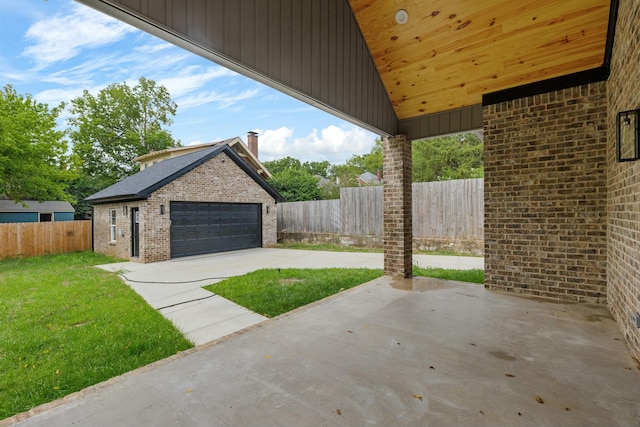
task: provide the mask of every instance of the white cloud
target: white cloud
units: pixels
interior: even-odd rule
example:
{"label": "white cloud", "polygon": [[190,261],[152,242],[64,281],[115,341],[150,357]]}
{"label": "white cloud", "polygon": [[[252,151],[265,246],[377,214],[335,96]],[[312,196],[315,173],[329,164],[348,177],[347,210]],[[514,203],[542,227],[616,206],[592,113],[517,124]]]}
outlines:
{"label": "white cloud", "polygon": [[49,104],[51,106],[57,105],[61,102],[67,102],[77,97],[82,95],[83,91],[81,88],[69,90],[70,89],[53,89],[45,90],[34,95],[34,97],[38,102],[43,103]]}
{"label": "white cloud", "polygon": [[163,50],[170,49],[174,46],[168,43],[162,43],[160,44],[151,44],[134,47],[134,51],[138,53],[148,54],[151,53],[155,53]]}
{"label": "white cloud", "polygon": [[125,62],[124,58],[110,54],[108,55],[102,55],[99,57],[86,60],[79,64],[69,68],[49,73],[40,73],[43,75],[40,78],[42,82],[53,83],[59,85],[75,87],[85,87],[92,84],[96,78],[96,74],[105,75],[109,69],[118,69],[120,64]]}
{"label": "white cloud", "polygon": [[261,160],[272,160],[290,156],[303,161],[322,161],[327,160],[333,164],[343,163],[355,154],[369,153],[374,144],[376,136],[364,130],[354,126],[346,127],[339,127],[332,124],[318,132],[316,128],[306,136],[294,137],[294,128],[282,127],[272,130],[256,130],[259,134],[259,150]]}
{"label": "white cloud", "polygon": [[215,91],[201,92],[195,95],[185,97],[175,100],[181,110],[183,110],[191,107],[195,107],[207,104],[216,103],[219,109],[226,109],[241,101],[255,97],[260,91],[256,89],[251,89],[236,93],[227,92],[225,93],[219,93]]}
{"label": "white cloud", "polygon": [[[95,96],[99,91],[107,86],[107,82],[114,83],[125,83],[132,87],[138,84],[138,78],[146,74],[151,70],[157,73],[171,73],[171,67],[183,61],[188,55],[181,53],[168,55],[158,56],[149,55],[149,60],[142,59],[135,55],[120,55],[110,54],[88,59],[77,65],[50,73],[38,72],[29,72],[29,78],[56,85],[63,86],[63,88],[49,90],[41,92],[39,96],[45,97],[49,100],[66,101],[74,98],[82,93],[82,89],[86,89]],[[192,81],[201,81],[206,78],[194,74],[191,75]],[[211,79],[212,72],[207,70],[204,74]],[[169,89],[171,95],[175,100],[174,93]],[[189,86],[185,82],[182,87]],[[161,69],[164,65],[168,69]]]}
{"label": "white cloud", "polygon": [[97,85],[97,86],[81,88],[81,87],[58,89],[50,89],[42,91],[34,95],[34,98],[37,102],[47,104],[51,107],[57,106],[62,102],[66,103],[66,107],[61,113],[59,117],[63,119],[70,117],[69,106],[70,106],[69,102],[73,99],[82,96],[84,88],[86,89],[92,94],[97,94],[100,90],[104,89],[107,85]]}
{"label": "white cloud", "polygon": [[137,30],[130,26],[85,6],[75,5],[69,15],[57,15],[45,18],[32,24],[27,31],[25,38],[32,43],[24,48],[23,55],[32,58],[36,64],[36,69],[43,69],[56,62],[67,60],[80,54],[83,48],[93,48],[111,44],[124,38],[126,34]]}
{"label": "white cloud", "polygon": [[263,131],[259,129],[255,130],[259,135],[259,149],[260,157],[265,160],[271,160],[285,157],[292,154],[289,153],[289,149],[292,144],[293,128],[281,127],[274,130],[269,130]]}
{"label": "white cloud", "polygon": [[[18,71],[5,71],[3,70],[0,74],[4,80],[12,82],[30,82],[30,76],[26,73]],[[4,60],[1,61],[4,62]]]}
{"label": "white cloud", "polygon": [[158,80],[158,84],[165,86],[172,96],[179,97],[200,88],[212,80],[217,78],[238,75],[232,71],[218,66],[205,68],[198,66],[189,66],[180,71],[177,75]]}

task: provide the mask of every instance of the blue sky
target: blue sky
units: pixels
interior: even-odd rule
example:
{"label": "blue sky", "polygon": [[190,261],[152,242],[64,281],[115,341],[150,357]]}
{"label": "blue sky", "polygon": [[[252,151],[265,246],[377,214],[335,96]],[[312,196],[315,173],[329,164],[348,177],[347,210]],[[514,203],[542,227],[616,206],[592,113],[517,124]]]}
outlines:
{"label": "blue sky", "polygon": [[139,77],[143,76],[165,86],[179,107],[170,131],[184,145],[214,141],[239,136],[246,141],[246,131],[257,131],[260,138],[260,159],[264,161],[290,156],[306,161],[329,161],[335,164],[344,162],[353,155],[369,152],[375,141],[376,135],[209,61],[71,0],[0,0],[0,87],[10,83],[21,94],[31,94],[39,102],[54,106],[77,97],[85,88],[93,94],[112,83],[135,85]]}

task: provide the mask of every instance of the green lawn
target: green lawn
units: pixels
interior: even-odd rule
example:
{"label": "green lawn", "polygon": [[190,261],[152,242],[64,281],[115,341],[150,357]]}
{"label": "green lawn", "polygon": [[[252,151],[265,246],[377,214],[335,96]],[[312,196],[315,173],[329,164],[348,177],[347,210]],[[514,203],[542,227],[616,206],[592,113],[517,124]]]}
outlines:
{"label": "green lawn", "polygon": [[355,252],[378,253],[382,253],[384,249],[380,248],[369,248],[357,246],[346,246],[331,244],[325,243],[327,244],[287,243],[278,243],[276,247],[283,249],[311,250],[320,251],[343,252]]}
{"label": "green lawn", "polygon": [[[378,269],[269,269],[259,270],[242,276],[234,277],[212,285],[206,286],[206,289],[264,316],[273,317],[363,283],[370,281],[383,275],[383,271]],[[469,270],[465,271],[414,267],[414,275],[477,283],[484,283],[484,270]]]}
{"label": "green lawn", "polygon": [[190,342],[164,318],[115,275],[92,267],[94,265],[114,262],[114,259],[89,252],[0,261],[0,420],[58,398],[192,347]]}
{"label": "green lawn", "polygon": [[420,276],[436,278],[455,281],[459,281],[480,284],[484,284],[484,270],[480,269],[462,270],[454,270],[439,268],[422,268],[414,265],[413,268],[413,276]]}
{"label": "green lawn", "polygon": [[382,270],[364,269],[262,269],[242,276],[234,277],[212,285],[206,286],[206,289],[264,316],[273,317],[323,298],[338,292],[372,280],[382,275]]}
{"label": "green lawn", "polygon": [[[19,413],[189,348],[193,345],[164,318],[115,275],[91,266],[113,262],[114,259],[88,252],[80,253],[0,261],[0,419]],[[382,270],[356,269],[275,269],[258,271],[211,285],[207,289],[261,314],[273,317],[381,276]],[[454,280],[483,283],[485,273],[481,270],[462,271],[414,268],[414,274]]]}

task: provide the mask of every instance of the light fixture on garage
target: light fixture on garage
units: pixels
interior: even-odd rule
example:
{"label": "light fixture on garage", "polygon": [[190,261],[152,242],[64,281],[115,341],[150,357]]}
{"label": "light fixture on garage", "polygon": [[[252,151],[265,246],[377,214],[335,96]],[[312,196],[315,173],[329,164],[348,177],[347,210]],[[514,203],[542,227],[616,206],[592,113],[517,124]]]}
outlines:
{"label": "light fixture on garage", "polygon": [[400,9],[396,12],[395,16],[395,20],[398,24],[402,25],[406,23],[408,20],[408,16],[409,18],[408,12],[404,9]]}
{"label": "light fixture on garage", "polygon": [[160,206],[160,213],[162,216],[165,212],[165,206],[166,205],[162,204]]}

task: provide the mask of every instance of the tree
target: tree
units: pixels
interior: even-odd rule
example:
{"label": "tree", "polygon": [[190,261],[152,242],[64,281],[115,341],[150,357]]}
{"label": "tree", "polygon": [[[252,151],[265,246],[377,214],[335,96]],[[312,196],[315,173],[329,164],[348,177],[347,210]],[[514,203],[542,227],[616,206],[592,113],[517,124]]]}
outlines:
{"label": "tree", "polygon": [[353,155],[344,165],[334,165],[330,167],[330,176],[340,183],[340,187],[350,187],[358,185],[358,176],[367,171],[377,175],[378,170],[382,173],[383,166],[382,145],[383,143],[381,139],[376,139],[375,145],[371,149],[370,153],[362,155]]}
{"label": "tree", "polygon": [[98,177],[94,177],[79,173],[71,182],[68,189],[68,193],[72,195],[75,200],[71,202],[75,210],[75,219],[86,219],[92,210],[91,205],[87,202],[84,201],[85,198],[105,188],[111,184]]}
{"label": "tree", "polygon": [[412,148],[413,182],[423,182],[473,178],[480,178],[484,176],[483,152],[483,142],[475,134],[468,133],[464,134],[435,138],[414,142]]}
{"label": "tree", "polygon": [[330,167],[330,163],[326,160],[321,162],[306,162],[301,165],[304,170],[308,171],[311,175],[326,178],[328,177],[328,172]]}
{"label": "tree", "polygon": [[[483,153],[483,141],[472,133],[456,135],[412,142],[413,182],[424,182],[455,179],[480,178],[484,176]],[[330,175],[339,182],[342,187],[356,186],[358,176],[366,171],[373,173],[383,169],[382,140],[378,139],[370,153],[362,155],[353,155],[344,165],[334,165],[330,167]]]}
{"label": "tree", "polygon": [[70,136],[73,143],[73,152],[78,161],[78,166],[83,174],[99,181],[103,184],[110,185],[138,171],[138,166],[133,162],[134,158],[148,153],[153,150],[161,150],[178,145],[168,130],[163,127],[171,124],[177,108],[166,88],[158,85],[152,80],[141,77],[137,85],[130,87],[125,83],[111,84],[93,97],[86,89],[81,96],[71,101],[69,124],[73,127]]}
{"label": "tree", "polygon": [[56,120],[64,104],[51,109],[45,104],[38,103],[29,95],[24,96],[17,93],[11,85],[6,85],[0,92],[0,197],[7,197],[17,202],[30,199],[41,201],[48,200],[72,200],[64,191],[72,174],[68,169],[67,144],[64,138],[64,131],[56,130]]}
{"label": "tree", "polygon": [[293,169],[298,170],[302,169],[302,165],[300,161],[292,157],[289,156],[284,158],[271,161],[266,161],[262,163],[270,173],[275,176],[279,174],[284,171]]}
{"label": "tree", "polygon": [[291,168],[293,169],[285,169],[274,175],[269,181],[272,186],[284,197],[287,202],[317,200],[321,199],[321,191],[318,185],[318,178],[312,175],[307,170]]}
{"label": "tree", "polygon": [[299,170],[303,170],[309,173],[310,175],[315,176],[327,177],[330,164],[328,161],[316,162],[308,162],[302,163],[297,159],[289,156],[281,159],[270,161],[266,161],[263,163],[272,175],[277,175],[283,171],[292,169]]}
{"label": "tree", "polygon": [[274,188],[289,202],[298,201],[318,200],[323,198],[323,191],[318,185],[320,177],[326,178],[330,164],[328,161],[316,162],[308,162],[302,163],[297,159],[288,156],[284,158],[276,160],[264,162],[264,166],[274,176],[269,181]]}

